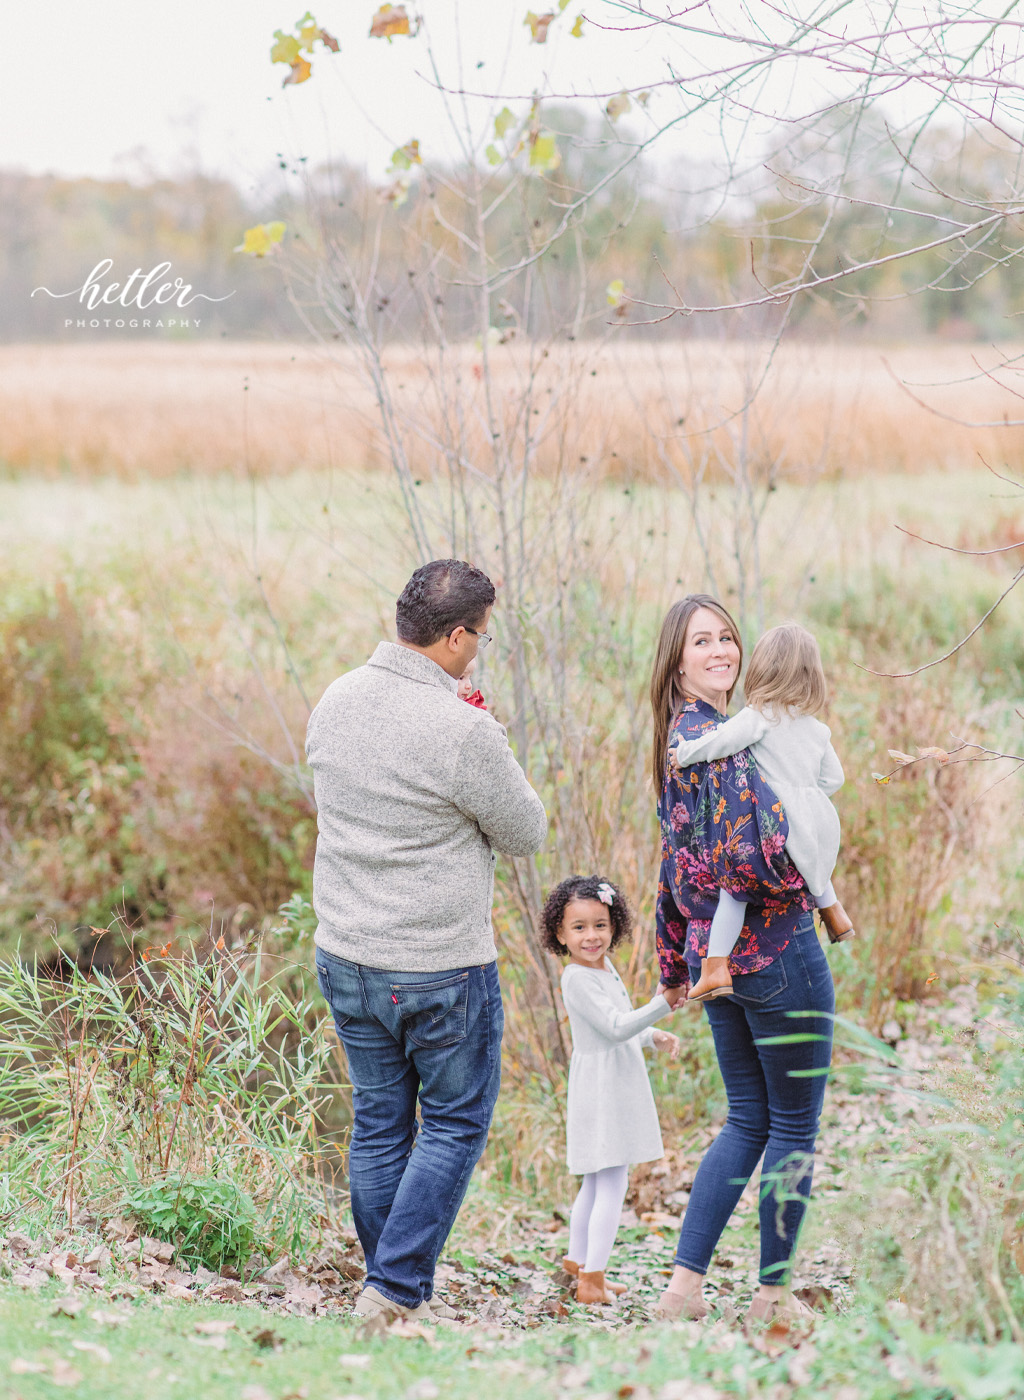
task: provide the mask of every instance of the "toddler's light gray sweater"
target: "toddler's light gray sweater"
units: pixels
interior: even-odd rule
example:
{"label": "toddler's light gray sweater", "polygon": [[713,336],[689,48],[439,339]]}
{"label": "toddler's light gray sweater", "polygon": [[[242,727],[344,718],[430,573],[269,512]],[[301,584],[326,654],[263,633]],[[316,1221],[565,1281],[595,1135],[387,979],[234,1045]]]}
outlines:
{"label": "toddler's light gray sweater", "polygon": [[491,715],[457,698],[457,682],[425,655],[391,642],[381,642],[367,664],[333,681],[314,710],[307,729],[306,752],[313,771],[319,830],[314,867],[313,900],[319,923],[315,942],[327,952],[362,965],[398,971],[439,971],[491,962],[496,957],[491,920],[495,852],[526,856],[542,847],[548,826],[544,808],[509,748],[505,730]]}

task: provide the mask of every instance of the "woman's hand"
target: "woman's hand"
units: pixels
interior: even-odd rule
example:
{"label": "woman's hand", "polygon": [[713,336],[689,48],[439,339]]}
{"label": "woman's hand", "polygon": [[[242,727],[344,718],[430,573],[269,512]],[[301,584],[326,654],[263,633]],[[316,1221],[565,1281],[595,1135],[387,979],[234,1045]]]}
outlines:
{"label": "woman's hand", "polygon": [[666,987],[663,983],[659,982],[656,994],[664,996],[673,1010],[678,1004],[686,999],[688,988],[684,986],[674,987]]}
{"label": "woman's hand", "polygon": [[679,1037],[667,1031],[656,1029],[653,1032],[653,1044],[655,1049],[660,1052],[668,1051],[670,1060],[675,1061],[679,1056],[681,1044]]}

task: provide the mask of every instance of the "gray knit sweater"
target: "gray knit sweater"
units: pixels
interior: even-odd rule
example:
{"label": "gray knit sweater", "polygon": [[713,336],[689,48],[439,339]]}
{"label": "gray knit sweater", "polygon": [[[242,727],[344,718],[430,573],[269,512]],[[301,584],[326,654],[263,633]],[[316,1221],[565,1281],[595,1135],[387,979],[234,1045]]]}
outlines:
{"label": "gray knit sweater", "polygon": [[383,641],[366,664],[332,682],[310,717],[305,748],[313,771],[319,830],[314,867],[313,900],[319,923],[315,942],[328,953],[366,966],[398,971],[439,971],[488,963],[496,957],[491,920],[495,852],[526,856],[542,847],[548,826],[544,808],[509,748],[505,730],[491,715],[457,698],[457,682],[424,654]]}

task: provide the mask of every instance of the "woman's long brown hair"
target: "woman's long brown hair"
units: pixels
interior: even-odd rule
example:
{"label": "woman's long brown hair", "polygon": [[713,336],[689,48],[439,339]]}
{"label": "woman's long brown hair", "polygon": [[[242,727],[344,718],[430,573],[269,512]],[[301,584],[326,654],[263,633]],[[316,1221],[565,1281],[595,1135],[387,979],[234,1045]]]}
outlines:
{"label": "woman's long brown hair", "polygon": [[[692,615],[700,608],[707,608],[716,613],[730,628],[740,652],[740,671],[743,659],[741,636],[734,620],[724,606],[712,596],[704,594],[691,594],[671,606],[662,625],[655,654],[650,691],[654,723],[652,771],[655,792],[660,799],[667,757],[668,737],[673,720],[682,708],[685,695],[679,670],[687,629]],[[726,695],[727,704],[731,700],[735,684]]]}

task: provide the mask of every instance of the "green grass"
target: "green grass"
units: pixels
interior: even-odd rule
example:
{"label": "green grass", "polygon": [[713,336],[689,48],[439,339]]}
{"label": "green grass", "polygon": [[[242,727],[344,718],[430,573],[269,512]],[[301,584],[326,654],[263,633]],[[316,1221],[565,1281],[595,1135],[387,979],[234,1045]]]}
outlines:
{"label": "green grass", "polygon": [[[326,1399],[361,1396],[378,1400],[479,1400],[530,1400],[553,1396],[624,1396],[649,1394],[669,1400],[712,1400],[713,1396],[763,1396],[767,1400],[818,1400],[822,1394],[852,1400],[1010,1400],[1024,1392],[1024,1352],[1008,1343],[989,1347],[953,1344],[915,1328],[900,1312],[864,1312],[820,1320],[812,1339],[793,1349],[767,1343],[752,1346],[739,1329],[722,1323],[703,1332],[692,1324],[632,1326],[609,1332],[578,1315],[519,1334],[476,1328],[430,1330],[430,1336],[362,1337],[354,1320],[270,1315],[253,1307],[165,1304],[146,1298],[127,1305],[88,1305],[74,1318],[55,1314],[57,1294],[30,1296],[0,1292],[0,1395],[29,1400],[55,1395],[55,1373],[77,1400],[123,1400],[144,1396],[203,1396],[203,1400]],[[221,1350],[196,1323],[233,1323]],[[44,1371],[11,1371],[16,1360],[46,1367]],[[103,1348],[110,1356],[76,1347],[76,1342]],[[115,1323],[94,1320],[95,1313],[122,1318]],[[68,1366],[81,1376],[69,1385]]]}

